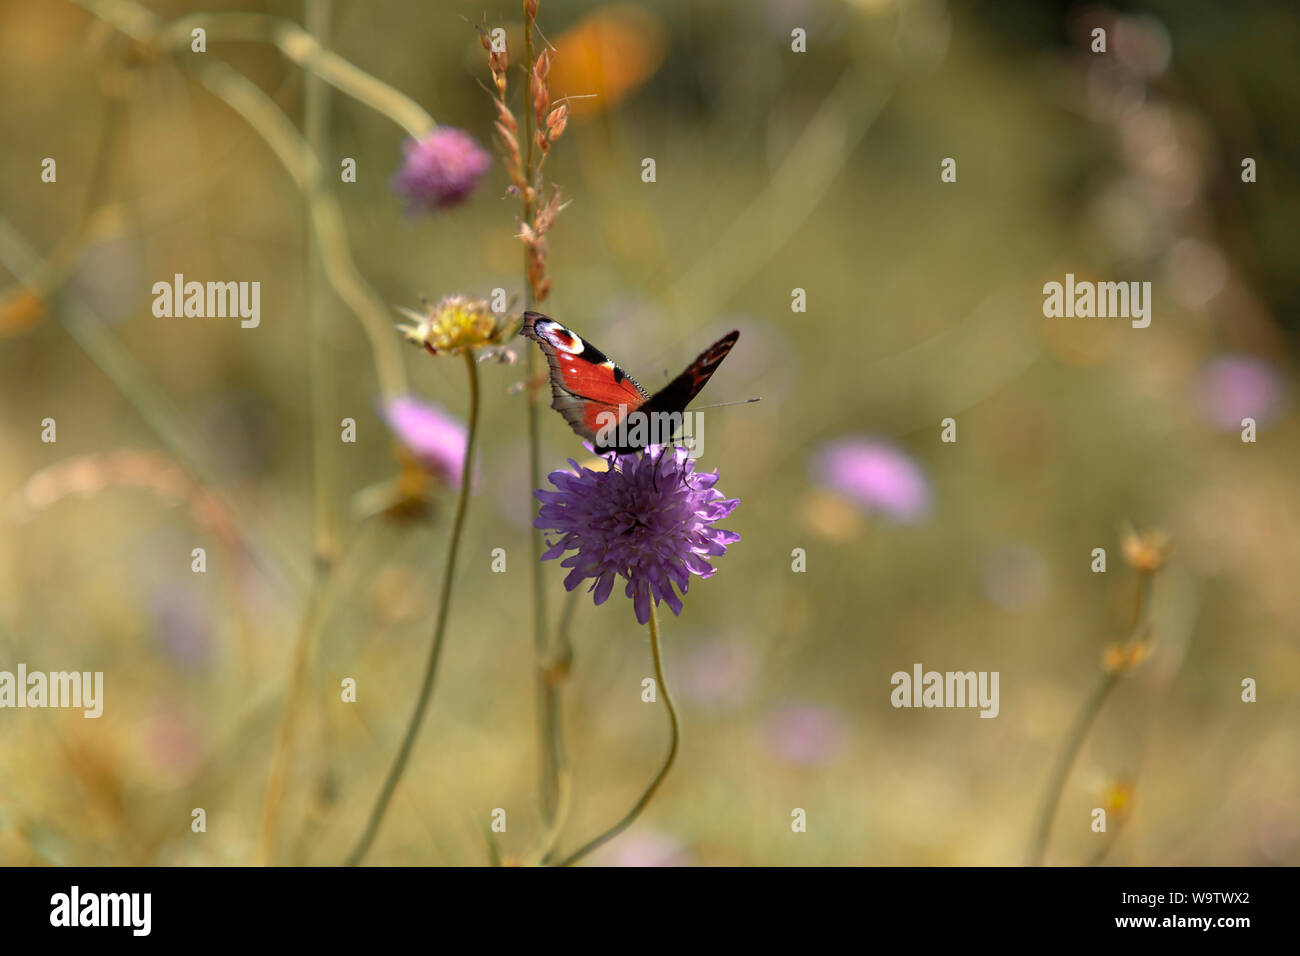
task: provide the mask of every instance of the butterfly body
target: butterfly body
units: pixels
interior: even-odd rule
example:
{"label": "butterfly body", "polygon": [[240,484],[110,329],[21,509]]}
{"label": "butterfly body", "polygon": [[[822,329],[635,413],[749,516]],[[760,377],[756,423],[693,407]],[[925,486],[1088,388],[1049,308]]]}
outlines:
{"label": "butterfly body", "polygon": [[662,443],[673,437],[664,433],[674,422],[679,425],[686,406],[698,394],[737,341],[739,333],[735,330],[717,341],[665,387],[652,395],[600,350],[558,322],[539,312],[525,311],[522,334],[538,343],[547,359],[553,398],[551,407],[562,414],[576,433],[591,442],[598,453],[630,453],[650,443]]}

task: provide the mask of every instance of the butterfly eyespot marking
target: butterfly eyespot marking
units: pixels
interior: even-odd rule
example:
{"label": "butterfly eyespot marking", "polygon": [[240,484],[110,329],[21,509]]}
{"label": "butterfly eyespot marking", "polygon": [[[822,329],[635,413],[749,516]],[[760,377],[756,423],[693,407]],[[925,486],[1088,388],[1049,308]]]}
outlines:
{"label": "butterfly eyespot marking", "polygon": [[582,353],[585,346],[579,337],[555,323],[547,322],[537,322],[536,327],[537,333],[558,350],[575,355]]}

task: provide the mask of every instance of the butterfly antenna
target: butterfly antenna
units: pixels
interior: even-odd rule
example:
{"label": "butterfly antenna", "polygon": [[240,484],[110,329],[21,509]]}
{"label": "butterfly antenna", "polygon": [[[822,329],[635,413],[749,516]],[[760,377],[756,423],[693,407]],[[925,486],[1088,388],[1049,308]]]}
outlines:
{"label": "butterfly antenna", "polygon": [[693,407],[692,410],[696,411],[745,404],[754,403],[760,401],[762,397],[753,397],[746,399]]}

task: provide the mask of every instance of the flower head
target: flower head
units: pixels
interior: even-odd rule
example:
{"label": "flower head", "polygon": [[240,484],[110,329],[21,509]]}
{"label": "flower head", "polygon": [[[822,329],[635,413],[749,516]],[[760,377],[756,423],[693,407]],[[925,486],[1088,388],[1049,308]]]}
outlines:
{"label": "flower head", "polygon": [[930,488],[923,472],[909,456],[886,441],[870,438],[850,438],[832,442],[823,448],[816,463],[817,476],[824,485],[854,501],[865,511],[880,514],[898,523],[914,523],[924,519],[930,508]]}
{"label": "flower head", "polygon": [[403,144],[404,162],[390,183],[393,190],[407,199],[409,212],[445,210],[465,200],[491,163],[491,156],[473,137],[461,130],[449,127],[439,127],[418,140],[408,139]]}
{"label": "flower head", "polygon": [[1113,817],[1120,818],[1126,815],[1131,811],[1135,795],[1133,786],[1129,781],[1122,779],[1116,779],[1108,782],[1103,791],[1102,804]]}
{"label": "flower head", "polygon": [[406,396],[391,400],[383,410],[383,417],[394,434],[424,467],[438,476],[450,487],[459,487],[465,458],[466,435],[465,426],[436,405],[425,403],[412,397]]}
{"label": "flower head", "polygon": [[1124,530],[1122,542],[1123,552],[1126,561],[1141,573],[1152,574],[1160,570],[1167,560],[1171,547],[1168,537],[1164,532],[1156,530],[1139,533],[1130,527]]}
{"label": "flower head", "polygon": [[708,577],[717,571],[706,558],[724,555],[727,545],[739,540],[739,534],[714,527],[714,523],[729,516],[740,502],[716,491],[717,472],[697,474],[685,448],[649,448],[639,455],[619,456],[607,472],[588,470],[569,460],[576,474],[562,469],[547,476],[557,491],[538,490],[533,493],[543,503],[534,527],[562,534],[542,557],[551,560],[575,549],[561,564],[571,570],[565,580],[566,589],[573,590],[586,578],[593,578],[594,604],[603,604],[618,577],[626,579],[625,594],[632,599],[638,623],[649,621],[651,597],[657,606],[661,599],[678,615],[683,605],[673,586],[685,594],[691,574]]}
{"label": "flower head", "polygon": [[475,348],[498,344],[505,327],[491,312],[486,301],[459,295],[451,295],[443,298],[435,307],[426,307],[423,314],[405,308],[398,310],[414,321],[415,325],[399,325],[398,328],[408,340],[423,347],[432,354],[460,354]]}

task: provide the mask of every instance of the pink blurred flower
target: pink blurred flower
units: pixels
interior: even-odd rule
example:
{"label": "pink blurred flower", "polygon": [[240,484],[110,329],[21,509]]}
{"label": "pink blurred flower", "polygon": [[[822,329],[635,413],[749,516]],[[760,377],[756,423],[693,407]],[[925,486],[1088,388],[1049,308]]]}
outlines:
{"label": "pink blurred flower", "polygon": [[491,156],[473,137],[461,130],[449,127],[439,127],[419,140],[408,139],[403,143],[404,161],[391,183],[392,190],[407,199],[409,212],[442,210],[451,207],[466,199],[492,162]]}
{"label": "pink blurred flower", "polygon": [[426,468],[440,476],[449,487],[459,487],[464,461],[466,437],[466,428],[461,422],[447,414],[441,407],[407,396],[392,400],[383,410],[383,417],[396,436]]}
{"label": "pink blurred flower", "polygon": [[200,765],[204,757],[204,746],[200,733],[175,700],[156,703],[147,719],[145,738],[147,742],[147,753],[153,768],[160,774],[175,782],[189,779]]}
{"label": "pink blurred flower", "polygon": [[770,715],[765,722],[763,736],[768,750],[781,759],[793,764],[818,765],[830,763],[836,758],[846,743],[847,729],[840,713],[830,708],[814,704],[798,703],[784,706]]}
{"label": "pink blurred flower", "polygon": [[647,831],[634,831],[611,845],[604,855],[605,865],[624,867],[671,867],[688,865],[689,858],[679,840],[665,834]]}
{"label": "pink blurred flower", "polygon": [[819,482],[851,499],[865,511],[881,515],[890,520],[901,523],[915,523],[924,520],[930,511],[931,493],[928,481],[918,465],[905,453],[887,441],[873,438],[846,438],[829,443],[822,448],[815,459],[815,474]]}
{"label": "pink blurred flower", "polygon": [[1261,426],[1277,417],[1285,401],[1287,388],[1282,375],[1274,364],[1262,358],[1246,355],[1225,355],[1210,360],[1202,371],[1198,387],[1200,409],[1203,416],[1214,427],[1229,431],[1240,429],[1243,418],[1252,418]]}
{"label": "pink blurred flower", "polygon": [[743,702],[750,692],[757,669],[754,652],[741,642],[719,639],[691,649],[687,654],[679,675],[673,682],[674,686],[681,687],[683,696],[695,703],[711,710],[723,710],[733,708]]}

